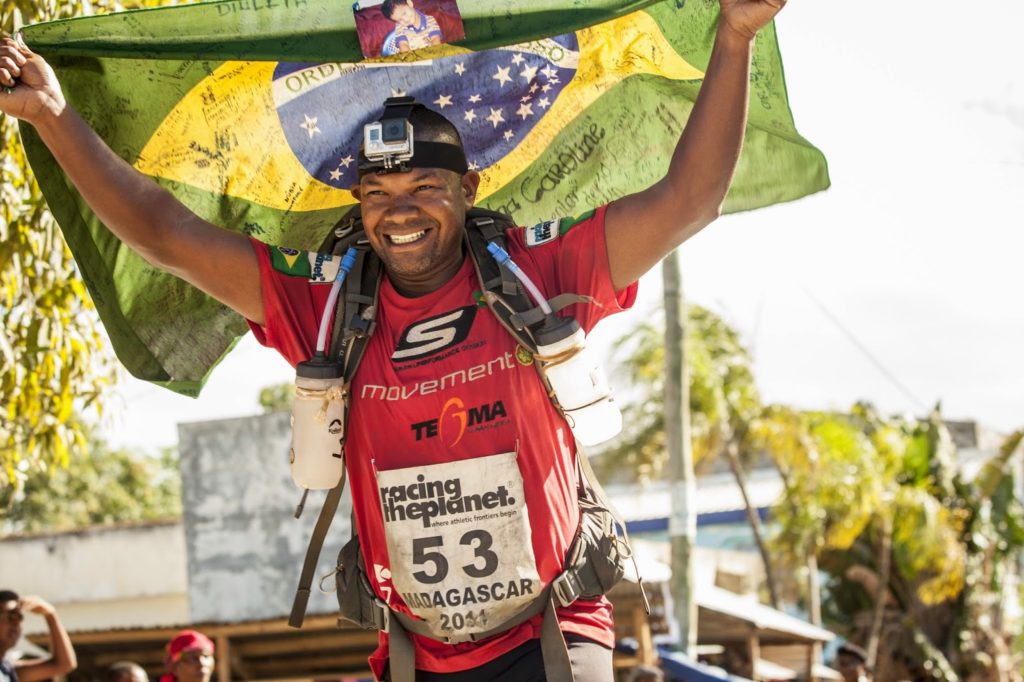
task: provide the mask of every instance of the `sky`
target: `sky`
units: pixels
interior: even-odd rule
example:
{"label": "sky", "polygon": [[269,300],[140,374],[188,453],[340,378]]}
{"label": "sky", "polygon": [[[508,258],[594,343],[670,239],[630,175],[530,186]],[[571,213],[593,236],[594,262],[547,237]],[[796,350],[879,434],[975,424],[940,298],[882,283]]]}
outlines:
{"label": "sky", "polygon": [[[792,0],[776,20],[791,103],[798,130],[827,155],[832,182],[830,190],[792,203],[723,217],[685,244],[681,250],[686,298],[717,312],[738,330],[754,358],[755,375],[764,400],[802,408],[845,409],[858,400],[868,400],[885,412],[922,415],[940,401],[946,418],[976,420],[993,430],[1007,432],[1024,427],[1024,201],[1024,75],[1018,30],[1024,22],[1024,4],[1017,0],[970,3],[935,0],[866,1]],[[187,398],[124,376],[104,428],[111,443],[150,451],[177,443],[177,424],[259,413],[257,395],[262,386],[294,380],[288,364],[247,336],[213,374],[200,399]],[[660,273],[656,270],[644,277],[635,310],[605,321],[590,340],[601,349],[660,306]]]}

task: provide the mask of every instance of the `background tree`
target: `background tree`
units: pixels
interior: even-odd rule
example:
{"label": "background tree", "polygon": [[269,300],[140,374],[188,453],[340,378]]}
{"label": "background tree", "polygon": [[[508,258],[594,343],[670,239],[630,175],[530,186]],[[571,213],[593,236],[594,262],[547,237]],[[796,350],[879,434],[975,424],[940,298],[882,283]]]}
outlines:
{"label": "background tree", "polygon": [[294,400],[295,390],[295,384],[290,382],[266,386],[260,390],[258,398],[259,405],[263,408],[265,412],[286,411],[290,411]]}
{"label": "background tree", "polygon": [[[98,411],[100,397],[113,378],[113,363],[104,343],[92,302],[76,271],[71,256],[33,178],[18,137],[18,123],[0,115],[0,137],[3,141],[2,180],[0,187],[0,406],[0,463],[5,471],[0,477],[0,490],[23,481],[33,471],[67,465],[71,448],[86,448],[82,417],[91,408]],[[80,15],[112,8],[112,4],[101,2],[96,5],[78,0],[52,2],[48,0],[2,0],[0,7],[0,29],[9,35],[27,23]]]}
{"label": "background tree", "polygon": [[43,530],[62,530],[93,525],[178,518],[182,514],[180,477],[177,457],[173,450],[164,450],[158,457],[138,455],[122,449],[111,449],[103,442],[90,437],[88,454],[78,449],[71,450],[69,466],[65,468],[32,470],[26,477],[20,491],[8,486],[0,492],[0,507],[4,521],[3,532],[29,532]]}
{"label": "background tree", "polygon": [[[876,652],[878,679],[1011,680],[1020,663],[1012,660],[1005,610],[1007,577],[1017,575],[1016,558],[1024,545],[1024,511],[1014,493],[1013,458],[1018,456],[1021,436],[1016,433],[972,480],[956,470],[954,445],[937,409],[927,420],[881,418],[869,406],[857,405],[847,415],[806,413],[801,426],[772,433],[773,453],[783,462],[786,497],[772,509],[778,533],[774,540],[778,558],[798,562],[809,547],[828,576],[826,610],[830,627]],[[793,446],[802,427],[806,436]]]}

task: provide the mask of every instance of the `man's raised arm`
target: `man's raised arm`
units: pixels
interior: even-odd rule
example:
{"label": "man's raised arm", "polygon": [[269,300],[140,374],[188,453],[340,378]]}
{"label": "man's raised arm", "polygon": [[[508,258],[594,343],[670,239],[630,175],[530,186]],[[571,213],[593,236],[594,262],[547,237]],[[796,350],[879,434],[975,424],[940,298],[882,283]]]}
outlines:
{"label": "man's raised arm", "polygon": [[50,658],[19,662],[15,667],[20,682],[35,682],[64,676],[77,668],[77,658],[69,637],[58,616],[54,607],[38,596],[26,596],[21,599],[19,606],[22,610],[41,615],[46,620],[50,638]]}
{"label": "man's raised arm", "polygon": [[94,131],[66,102],[54,72],[44,60],[21,43],[5,37],[0,44],[0,111],[33,125],[64,171],[98,217],[123,242],[152,264],[189,282],[249,319],[262,324],[263,313],[256,253],[245,236],[216,226],[201,219],[150,178],[139,172],[113,152]]}
{"label": "man's raised arm", "polygon": [[754,37],[782,8],[787,0],[720,0],[721,12],[715,43],[700,91],[685,128],[673,153],[666,176],[647,189],[612,202],[606,214],[606,232],[611,277],[616,289],[622,289],[635,281],[681,243],[718,217],[739,158],[746,124],[750,69]]}

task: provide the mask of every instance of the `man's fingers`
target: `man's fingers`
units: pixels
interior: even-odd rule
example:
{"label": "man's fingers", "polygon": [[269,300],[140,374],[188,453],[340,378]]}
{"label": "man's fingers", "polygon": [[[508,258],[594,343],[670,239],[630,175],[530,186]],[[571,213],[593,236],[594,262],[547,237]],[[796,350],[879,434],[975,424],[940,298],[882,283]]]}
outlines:
{"label": "man's fingers", "polygon": [[21,37],[21,33],[13,37],[4,37],[2,40],[2,46],[5,50],[17,55],[22,58],[25,58],[34,54],[27,46]]}
{"label": "man's fingers", "polygon": [[12,77],[17,78],[21,76],[21,68],[15,60],[7,56],[0,56],[0,68],[4,69],[4,71],[12,76]]}
{"label": "man's fingers", "polygon": [[0,84],[1,84],[9,88],[13,87],[16,83],[14,78],[11,74],[6,68],[0,67]]}
{"label": "man's fingers", "polygon": [[9,45],[7,40],[5,41],[3,46],[0,46],[0,56],[8,58],[18,65],[25,65],[28,61],[28,57],[18,49],[12,40]]}

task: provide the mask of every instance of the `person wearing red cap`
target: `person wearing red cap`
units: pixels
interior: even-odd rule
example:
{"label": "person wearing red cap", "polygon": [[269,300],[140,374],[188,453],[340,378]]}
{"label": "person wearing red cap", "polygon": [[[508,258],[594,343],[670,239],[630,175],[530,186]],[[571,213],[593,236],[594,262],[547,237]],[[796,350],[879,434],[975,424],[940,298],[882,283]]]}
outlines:
{"label": "person wearing red cap", "polygon": [[210,682],[214,667],[214,643],[209,637],[197,631],[191,630],[182,630],[168,643],[165,661],[167,673],[160,678],[160,682]]}

